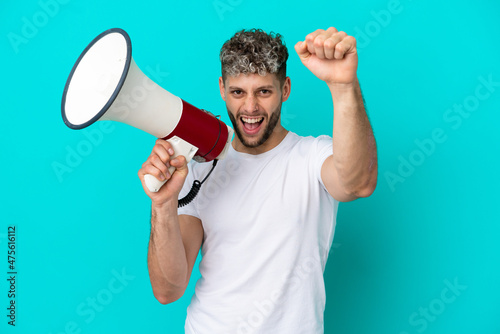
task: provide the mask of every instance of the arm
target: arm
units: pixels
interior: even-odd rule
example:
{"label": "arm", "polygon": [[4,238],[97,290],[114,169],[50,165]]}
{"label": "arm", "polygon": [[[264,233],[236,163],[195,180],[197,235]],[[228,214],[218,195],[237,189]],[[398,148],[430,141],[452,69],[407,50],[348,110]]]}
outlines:
{"label": "arm", "polygon": [[343,32],[338,32],[334,27],[327,30],[318,30],[308,35],[304,42],[298,42],[295,47],[303,64],[320,79],[326,82],[331,92],[334,106],[333,149],[334,154],[325,160],[321,170],[322,180],[330,194],[339,201],[350,201],[360,197],[366,197],[371,195],[376,187],[377,177],[377,156],[376,145],[372,129],[365,110],[360,87],[356,73],[358,60],[355,39]]}
{"label": "arm", "polygon": [[[177,216],[177,200],[188,172],[187,165],[184,157],[180,156],[175,159],[169,160],[173,152],[169,143],[158,139],[151,155],[141,168],[138,173],[145,192],[152,199],[151,227],[150,240],[148,248],[148,269],[154,296],[162,304],[170,303],[180,298],[183,294],[188,284],[195,261],[203,239],[203,232],[201,221],[197,218],[185,215]],[[144,182],[144,174],[150,174],[161,180],[168,180],[158,193],[150,193]],[[169,164],[177,168],[171,176],[168,171]]]}
{"label": "arm", "polygon": [[156,208],[152,208],[151,231],[148,253],[148,264],[149,274],[154,296],[161,304],[167,304],[175,301],[183,295],[189,281],[195,261],[203,239],[203,231],[201,222],[198,218],[185,215],[177,216],[177,208],[167,209],[166,211]]}

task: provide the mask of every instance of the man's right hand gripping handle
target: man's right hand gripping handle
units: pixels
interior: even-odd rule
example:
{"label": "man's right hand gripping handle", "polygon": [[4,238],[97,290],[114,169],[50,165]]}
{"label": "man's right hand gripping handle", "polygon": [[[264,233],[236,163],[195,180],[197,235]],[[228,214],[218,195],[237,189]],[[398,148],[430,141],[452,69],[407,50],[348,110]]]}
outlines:
{"label": "man's right hand gripping handle", "polygon": [[[188,173],[187,163],[185,157],[181,155],[171,160],[171,158],[175,153],[170,143],[162,139],[158,139],[156,142],[151,154],[138,172],[138,174],[145,192],[152,200],[153,207],[161,207],[168,203],[177,202],[179,194],[182,188]],[[144,177],[147,173],[162,181],[168,180],[162,188],[156,193],[150,191],[145,183]],[[169,168],[171,166],[175,167],[174,173],[170,175]]]}

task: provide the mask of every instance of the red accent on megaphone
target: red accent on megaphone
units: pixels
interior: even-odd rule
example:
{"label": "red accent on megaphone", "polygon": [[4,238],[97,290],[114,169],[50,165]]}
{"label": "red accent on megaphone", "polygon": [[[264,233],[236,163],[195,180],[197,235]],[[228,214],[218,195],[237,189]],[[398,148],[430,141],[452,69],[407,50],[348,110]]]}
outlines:
{"label": "red accent on megaphone", "polygon": [[195,156],[203,157],[207,162],[215,159],[223,150],[226,144],[228,137],[228,130],[226,125],[221,121],[215,117],[197,108],[181,99],[183,106],[181,117],[175,129],[167,136],[162,139],[168,139],[177,136],[199,148]]}

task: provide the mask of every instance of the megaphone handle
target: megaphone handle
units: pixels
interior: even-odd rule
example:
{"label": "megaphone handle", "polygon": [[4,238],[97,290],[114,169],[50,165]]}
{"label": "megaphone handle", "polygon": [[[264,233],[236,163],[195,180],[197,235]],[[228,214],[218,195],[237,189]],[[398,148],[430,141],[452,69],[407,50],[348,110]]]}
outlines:
{"label": "megaphone handle", "polygon": [[[193,157],[198,149],[197,147],[191,144],[176,136],[175,136],[167,140],[171,145],[174,151],[174,155],[171,156],[172,159],[180,155],[182,155],[186,158],[186,162],[189,162]],[[167,181],[161,181],[152,175],[146,174],[144,178],[145,183],[150,192],[158,192],[160,189]],[[171,175],[174,173],[176,167],[170,166],[168,170]]]}
{"label": "megaphone handle", "polygon": [[[150,192],[158,192],[161,188],[166,182],[166,179],[165,181],[161,181],[157,179],[157,178],[150,174],[145,174],[144,179],[145,183]],[[175,170],[175,167],[171,166],[170,166],[168,170],[171,175],[172,175]],[[176,155],[175,154],[172,158],[176,157]]]}

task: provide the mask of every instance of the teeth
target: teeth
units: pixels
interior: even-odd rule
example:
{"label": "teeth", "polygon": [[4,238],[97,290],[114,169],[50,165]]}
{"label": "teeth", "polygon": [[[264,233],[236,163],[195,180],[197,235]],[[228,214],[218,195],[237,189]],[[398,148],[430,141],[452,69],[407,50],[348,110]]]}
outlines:
{"label": "teeth", "polygon": [[255,123],[259,122],[263,120],[263,117],[257,118],[250,118],[242,117],[243,122],[248,123]]}

